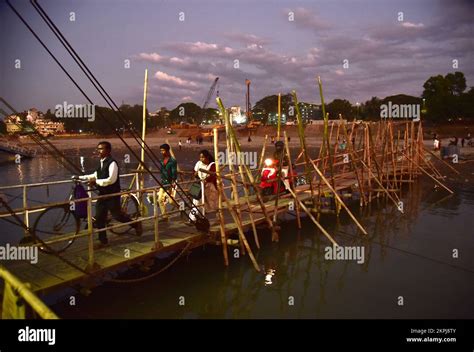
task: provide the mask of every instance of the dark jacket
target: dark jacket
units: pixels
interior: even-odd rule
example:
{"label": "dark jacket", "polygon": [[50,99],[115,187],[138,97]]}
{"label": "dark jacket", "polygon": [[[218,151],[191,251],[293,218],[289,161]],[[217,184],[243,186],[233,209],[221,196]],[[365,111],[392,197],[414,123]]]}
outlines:
{"label": "dark jacket", "polygon": [[[97,174],[97,179],[104,179],[109,177],[109,167],[112,162],[113,162],[117,163],[117,167],[118,167],[118,163],[111,157],[107,157],[103,162],[102,168],[100,167],[100,163],[96,170]],[[120,176],[118,172],[117,179],[113,184],[104,187],[97,185],[97,188],[100,195],[117,193],[121,191],[120,180]]]}

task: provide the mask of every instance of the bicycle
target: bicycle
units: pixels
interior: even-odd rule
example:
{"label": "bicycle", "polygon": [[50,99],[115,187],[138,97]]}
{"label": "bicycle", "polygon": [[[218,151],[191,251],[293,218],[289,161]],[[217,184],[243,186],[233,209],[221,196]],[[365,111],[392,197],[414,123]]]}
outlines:
{"label": "bicycle", "polygon": [[[71,203],[67,204],[59,205],[48,208],[40,214],[36,220],[32,229],[32,241],[35,243],[47,242],[52,240],[64,238],[64,240],[55,242],[47,245],[56,253],[61,253],[71,246],[77,237],[80,231],[82,222],[85,222],[85,228],[87,228],[87,216],[79,216],[76,210],[79,204],[85,204],[82,202],[72,202],[75,198],[75,192],[76,186],[85,181],[73,180],[73,185],[68,199]],[[129,193],[121,195],[121,209],[134,220],[140,216],[140,210],[138,198],[133,194]],[[130,230],[125,226],[109,230],[113,233],[120,235],[125,233]],[[106,227],[113,225],[114,221],[109,213]],[[43,246],[39,246],[40,250],[46,253],[52,252]],[[92,222],[96,223],[94,217]]]}

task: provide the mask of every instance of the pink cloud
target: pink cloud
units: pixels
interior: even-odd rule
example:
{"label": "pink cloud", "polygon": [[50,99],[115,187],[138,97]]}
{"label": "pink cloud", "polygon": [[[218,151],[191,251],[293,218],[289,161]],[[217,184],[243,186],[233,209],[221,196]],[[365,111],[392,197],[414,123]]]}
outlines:
{"label": "pink cloud", "polygon": [[197,87],[196,83],[192,81],[188,81],[175,76],[173,76],[161,71],[157,71],[154,76],[157,80],[168,83],[171,83],[177,86],[184,87]]}
{"label": "pink cloud", "polygon": [[401,25],[406,28],[423,28],[424,26],[424,24],[422,23],[414,24],[416,23],[406,22],[402,22]]}
{"label": "pink cloud", "polygon": [[160,55],[157,53],[141,53],[137,56],[141,59],[152,62],[161,62],[166,59],[165,58],[165,57]]}

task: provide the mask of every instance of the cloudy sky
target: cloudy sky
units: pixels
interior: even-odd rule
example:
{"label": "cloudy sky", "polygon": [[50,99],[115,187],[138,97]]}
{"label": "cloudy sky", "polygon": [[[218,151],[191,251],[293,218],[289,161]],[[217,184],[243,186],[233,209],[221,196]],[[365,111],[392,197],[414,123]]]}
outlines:
{"label": "cloudy sky", "polygon": [[[149,69],[149,86],[148,107],[153,111],[162,106],[173,108],[181,102],[193,101],[202,106],[214,78],[219,77],[219,94],[227,106],[245,104],[245,79],[251,79],[251,104],[267,95],[296,90],[301,101],[320,102],[315,78],[319,75],[323,81],[326,103],[337,97],[347,99],[354,103],[398,93],[421,95],[423,83],[432,75],[461,71],[466,74],[468,86],[474,86],[474,0],[356,0],[334,1],[232,0],[128,0],[88,0],[80,1],[39,0],[39,2],[117,103],[142,104],[144,69]],[[86,103],[84,98],[10,9],[4,0],[0,0],[0,94],[18,110],[36,107],[44,111],[66,101],[73,104]],[[105,105],[27,0],[16,0],[13,4],[97,104]],[[16,60],[20,60],[21,68],[15,67]],[[453,68],[453,60],[457,60],[458,68]],[[210,107],[217,107],[213,98]]]}

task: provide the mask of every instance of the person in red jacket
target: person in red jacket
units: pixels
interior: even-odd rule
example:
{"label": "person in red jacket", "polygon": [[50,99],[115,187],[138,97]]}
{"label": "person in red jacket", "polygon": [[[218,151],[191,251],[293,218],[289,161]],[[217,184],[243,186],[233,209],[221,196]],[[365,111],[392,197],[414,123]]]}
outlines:
{"label": "person in red jacket", "polygon": [[263,195],[271,195],[277,193],[277,173],[278,171],[276,167],[277,163],[274,159],[269,158],[264,161],[264,166],[261,173],[260,186]]}

